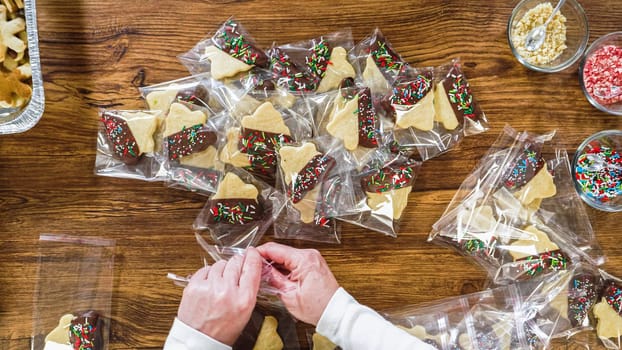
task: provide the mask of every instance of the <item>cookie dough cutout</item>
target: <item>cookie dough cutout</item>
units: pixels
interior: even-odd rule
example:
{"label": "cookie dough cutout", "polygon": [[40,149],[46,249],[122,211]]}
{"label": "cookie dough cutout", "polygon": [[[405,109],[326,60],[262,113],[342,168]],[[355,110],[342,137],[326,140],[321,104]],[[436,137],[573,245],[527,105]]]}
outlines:
{"label": "cookie dough cutout", "polygon": [[339,348],[336,344],[332,343],[329,339],[316,332],[312,335],[313,350],[335,350]]}
{"label": "cookie dough cutout", "polygon": [[23,53],[26,49],[26,42],[21,39],[18,34],[26,29],[26,25],[24,18],[18,17],[13,19],[7,20],[7,8],[0,4],[0,62],[3,62],[7,56],[7,48],[17,53]]}
{"label": "cookie dough cutout", "polygon": [[258,107],[253,114],[242,118],[241,125],[242,123],[243,128],[268,132],[271,133],[291,136],[291,131],[284,122],[282,115],[275,108],[271,102],[265,102]]}
{"label": "cookie dough cutout", "polygon": [[337,138],[342,140],[346,149],[353,152],[358,147],[359,141],[358,116],[359,103],[358,102],[358,95],[346,103],[341,109],[337,107],[332,115],[330,122],[325,126],[328,133]]}
{"label": "cookie dough cutout", "polygon": [[595,305],[592,310],[595,317],[598,320],[596,330],[599,337],[604,338],[610,338],[619,339],[622,335],[622,317],[609,305],[604,297],[603,297],[600,302]]}
{"label": "cookie dough cutout", "polygon": [[559,246],[552,242],[547,234],[539,230],[533,226],[529,226],[523,229],[525,233],[529,234],[530,238],[515,241],[508,248],[510,254],[515,261],[525,258],[529,256],[533,256],[552,251],[559,250]]}
{"label": "cookie dough cutout", "polygon": [[174,101],[175,101],[178,91],[172,87],[170,89],[159,91],[155,91],[148,93],[145,99],[150,110],[160,110],[166,112]]}
{"label": "cookie dough cutout", "polygon": [[354,69],[347,59],[347,51],[342,47],[335,47],[332,51],[329,59],[329,63],[325,72],[325,74],[316,91],[319,93],[324,92],[338,88],[342,80],[346,78],[355,78],[355,73]]}
{"label": "cookie dough cutout", "polygon": [[123,112],[122,114],[136,141],[141,153],[150,153],[154,152],[154,138],[153,136],[159,124],[159,120],[156,115],[142,112]]}
{"label": "cookie dough cutout", "polygon": [[211,200],[232,199],[230,198],[239,199],[252,199],[256,200],[259,194],[258,190],[254,185],[246,183],[235,174],[236,173],[228,172],[219,185],[217,191],[211,199]]}
{"label": "cookie dough cutout", "polygon": [[203,112],[199,110],[193,111],[182,104],[178,103],[173,103],[170,108],[169,112],[166,119],[166,123],[164,135],[167,136],[171,135],[190,127],[201,124],[205,124],[207,120],[207,115]]}
{"label": "cookie dough cutout", "polygon": [[266,316],[262,324],[261,328],[254,346],[252,350],[283,350],[284,344],[277,331],[278,323],[277,319],[272,316]]}
{"label": "cookie dough cutout", "polygon": [[529,182],[513,195],[525,205],[529,205],[538,199],[548,198],[556,195],[556,187],[553,177],[547,169],[546,162],[543,167],[538,172]]}
{"label": "cookie dough cutout", "polygon": [[434,94],[434,105],[435,115],[434,120],[442,124],[445,129],[450,130],[455,130],[459,125],[458,119],[448,98],[443,82],[442,81],[438,83],[437,82]]}
{"label": "cookie dough cutout", "polygon": [[226,133],[227,142],[220,151],[219,156],[220,161],[224,163],[233,165],[233,166],[242,168],[252,165],[248,154],[239,151],[238,146],[241,135],[239,128],[230,128]]}
{"label": "cookie dough cutout", "polygon": [[408,203],[408,196],[412,190],[412,185],[397,189],[393,189],[389,191],[380,193],[373,192],[366,192],[367,200],[367,204],[374,212],[378,212],[384,216],[390,217],[396,220],[400,219]]}
{"label": "cookie dough cutout", "polygon": [[397,128],[404,129],[411,127],[424,131],[428,131],[433,130],[435,118],[434,93],[430,91],[418,102],[413,106],[407,106],[409,110],[401,112],[398,110],[399,106],[396,107],[397,114],[396,123]]}
{"label": "cookie dough cutout", "polygon": [[69,329],[71,322],[74,318],[74,315],[70,314],[64,314],[60,319],[57,327],[52,330],[45,338],[45,342],[52,342],[60,344],[69,344],[70,340],[69,339]]}
{"label": "cookie dough cutout", "polygon": [[214,79],[219,80],[237,75],[239,73],[249,71],[253,66],[247,64],[231,56],[223,51],[212,45],[205,48],[204,56],[211,61],[210,70],[211,74]]}
{"label": "cookie dough cutout", "polygon": [[390,93],[390,87],[388,82],[380,70],[377,66],[372,56],[373,55],[369,55],[366,60],[365,68],[362,74],[364,80],[366,85],[372,90],[374,94],[383,95]]}

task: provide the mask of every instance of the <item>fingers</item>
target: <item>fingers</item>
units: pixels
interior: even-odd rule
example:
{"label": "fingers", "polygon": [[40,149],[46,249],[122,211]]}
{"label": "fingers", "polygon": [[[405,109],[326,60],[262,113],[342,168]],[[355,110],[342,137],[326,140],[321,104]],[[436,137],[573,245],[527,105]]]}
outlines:
{"label": "fingers", "polygon": [[228,262],[224,260],[220,260],[215,263],[215,264],[211,265],[209,273],[209,279],[207,280],[211,280],[214,281],[219,280],[223,277],[223,273]]}
{"label": "fingers", "polygon": [[223,273],[223,278],[226,283],[233,286],[238,286],[242,269],[242,266],[244,262],[244,257],[240,255],[236,255],[229,260],[226,264]]}
{"label": "fingers", "polygon": [[270,242],[256,248],[260,254],[265,258],[278,264],[282,265],[286,268],[291,271],[295,270],[303,261],[300,261],[300,250],[287,246],[272,242]]}
{"label": "fingers", "polygon": [[276,269],[273,268],[267,275],[267,280],[268,284],[277,289],[281,292],[287,292],[295,289],[297,285],[296,282],[289,280],[289,278]]}
{"label": "fingers", "polygon": [[196,283],[201,281],[207,279],[208,273],[209,275],[210,266],[206,266],[202,268],[201,268],[194,273],[191,277],[189,281],[189,283]]}
{"label": "fingers", "polygon": [[239,285],[241,289],[252,291],[256,294],[259,288],[259,284],[260,284],[263,261],[257,249],[251,247],[246,250],[239,280]]}

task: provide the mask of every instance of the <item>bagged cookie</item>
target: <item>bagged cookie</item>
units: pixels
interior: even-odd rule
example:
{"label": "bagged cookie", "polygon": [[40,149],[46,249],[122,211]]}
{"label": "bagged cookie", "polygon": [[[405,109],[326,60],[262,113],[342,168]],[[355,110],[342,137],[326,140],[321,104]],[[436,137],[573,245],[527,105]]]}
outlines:
{"label": "bagged cookie", "polygon": [[215,193],[210,197],[194,222],[194,229],[209,232],[214,242],[220,246],[244,248],[256,245],[266,231],[278,216],[286,202],[284,196],[272,187],[240,169],[228,168],[218,185]]}
{"label": "bagged cookie", "polygon": [[277,153],[278,161],[278,171],[277,184],[280,191],[286,195],[287,201],[285,208],[275,223],[275,237],[280,238],[285,238],[329,242],[339,242],[339,231],[337,227],[336,218],[353,207],[353,200],[350,179],[348,174],[347,161],[343,149],[336,147],[331,147],[329,143],[318,139],[314,141],[305,141],[281,147]]}
{"label": "bagged cookie", "polygon": [[356,204],[351,214],[340,217],[340,219],[390,236],[396,237],[399,231],[399,224],[408,204],[408,199],[420,168],[421,163],[405,156],[393,153],[385,148],[376,151],[373,155],[373,159],[364,166],[361,171],[357,171],[352,177],[353,186]]}
{"label": "bagged cookie", "polygon": [[233,18],[229,18],[224,22],[212,36],[203,40],[196,44],[194,48],[178,57],[179,59],[193,75],[201,73],[208,72],[213,79],[220,80],[244,75],[255,67],[264,68],[268,68],[269,65],[268,58],[262,49],[260,49],[241,23]]}
{"label": "bagged cookie", "polygon": [[339,141],[348,152],[357,165],[361,166],[368,161],[371,154],[382,145],[383,139],[381,132],[380,119],[373,104],[371,92],[369,88],[355,84],[354,79],[348,78],[341,81],[338,91],[323,94],[319,94],[308,99],[310,105],[312,105],[315,112],[315,120],[318,136],[329,136]]}
{"label": "bagged cookie", "polygon": [[216,190],[217,183],[224,166],[218,159],[218,151],[220,139],[220,134],[223,130],[226,119],[225,115],[213,116],[208,109],[193,103],[178,101],[171,104],[163,122],[162,143],[162,151],[164,158],[164,168],[167,178],[167,182],[170,186],[206,194],[212,193]]}
{"label": "bagged cookie", "polygon": [[217,83],[210,79],[210,74],[203,73],[195,76],[191,76],[157,84],[139,88],[140,93],[146,104],[149,110],[158,110],[165,114],[168,113],[170,106],[175,102],[181,102],[194,105],[208,109],[211,114],[221,111],[222,107],[215,95],[214,91],[214,87]]}
{"label": "bagged cookie", "polygon": [[158,111],[103,110],[102,110],[99,112],[100,120],[97,142],[97,150],[95,166],[95,175],[138,179],[148,181],[164,180],[165,176],[161,171],[161,165],[164,161],[158,143],[161,134],[162,114]]}
{"label": "bagged cookie", "polygon": [[293,93],[299,94],[313,92],[320,93],[336,89],[344,78],[354,78],[356,74],[355,68],[348,58],[348,51],[354,46],[350,31],[344,31],[326,35],[307,41],[284,45],[274,46],[267,51],[269,57],[271,74],[277,85]]}
{"label": "bagged cookie", "polygon": [[602,285],[600,291],[597,295],[596,304],[591,308],[592,315],[596,323],[596,332],[603,345],[609,349],[622,349],[622,279],[612,275],[600,269],[600,276],[602,280]]}
{"label": "bagged cookie", "polygon": [[556,146],[553,133],[542,135],[519,133],[506,126],[506,130],[463,183],[445,213],[433,226],[429,241],[449,246],[472,259],[486,270],[495,284],[503,284],[522,279],[528,279],[541,274],[567,269],[570,264],[585,260],[596,265],[604,262],[603,253],[595,238],[584,208],[572,187],[568,157],[564,150]]}
{"label": "bagged cookie", "polygon": [[378,28],[376,28],[373,33],[355,46],[351,52],[351,56],[358,65],[360,70],[359,75],[362,80],[364,85],[369,87],[374,96],[381,96],[388,95],[391,91],[391,87],[394,82],[404,71],[409,65],[396,51]]}
{"label": "bagged cookie", "polygon": [[295,108],[281,108],[276,106],[270,101],[266,101],[253,110],[253,112],[242,116],[238,119],[231,119],[226,129],[224,145],[219,149],[219,158],[222,162],[245,170],[272,185],[275,184],[277,168],[277,153],[284,146],[299,140],[309,138],[312,134],[312,128],[304,104]]}
{"label": "bagged cookie", "polygon": [[439,350],[448,349],[449,332],[447,330],[448,319],[444,311],[436,305],[435,306],[412,308],[397,308],[393,310],[387,310],[382,314],[388,320],[404,331]]}

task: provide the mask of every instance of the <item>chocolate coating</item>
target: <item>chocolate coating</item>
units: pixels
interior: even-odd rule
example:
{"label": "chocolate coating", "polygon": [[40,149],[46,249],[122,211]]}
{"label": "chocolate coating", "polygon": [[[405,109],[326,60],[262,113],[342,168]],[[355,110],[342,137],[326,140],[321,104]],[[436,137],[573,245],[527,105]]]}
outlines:
{"label": "chocolate coating", "polygon": [[116,157],[128,165],[132,165],[137,163],[142,155],[138,145],[134,136],[126,121],[122,117],[106,112],[101,115],[101,120],[104,125],[105,135],[112,145],[112,149]]}

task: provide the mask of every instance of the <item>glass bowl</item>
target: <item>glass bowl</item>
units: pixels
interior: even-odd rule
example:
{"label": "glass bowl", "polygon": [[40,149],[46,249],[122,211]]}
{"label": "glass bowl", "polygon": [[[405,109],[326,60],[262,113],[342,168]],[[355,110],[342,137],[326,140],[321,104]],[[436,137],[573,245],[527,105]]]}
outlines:
{"label": "glass bowl", "polygon": [[[601,37],[592,43],[582,59],[579,70],[579,76],[580,84],[587,99],[593,106],[602,111],[615,115],[622,115],[622,73],[619,72],[622,70],[622,31],[608,34]],[[618,73],[612,73],[617,69]],[[612,56],[609,60],[606,59]]]}
{"label": "glass bowl", "polygon": [[[548,15],[540,18],[534,22],[523,26],[519,25],[524,16],[532,9],[541,4],[549,3],[554,8],[558,1],[528,0],[522,0],[513,10],[507,25],[507,34],[509,45],[513,54],[520,63],[531,70],[548,73],[558,72],[567,68],[580,59],[586,49],[589,36],[588,20],[582,7],[576,0],[567,0],[561,8],[559,12],[566,18],[565,24],[566,30],[566,39],[565,43],[566,47],[557,57],[551,60],[541,60],[537,63],[535,57],[528,57],[528,52],[524,47],[524,39],[526,35],[530,30],[539,25],[544,23]],[[550,37],[555,19],[547,26],[547,37],[545,42],[539,50],[534,51],[534,55],[544,55],[547,48],[547,41],[552,38]]]}
{"label": "glass bowl", "polygon": [[584,201],[593,208],[605,211],[614,212],[622,211],[622,130],[607,130],[596,133],[589,137],[579,146],[572,163],[572,174],[576,190]]}

